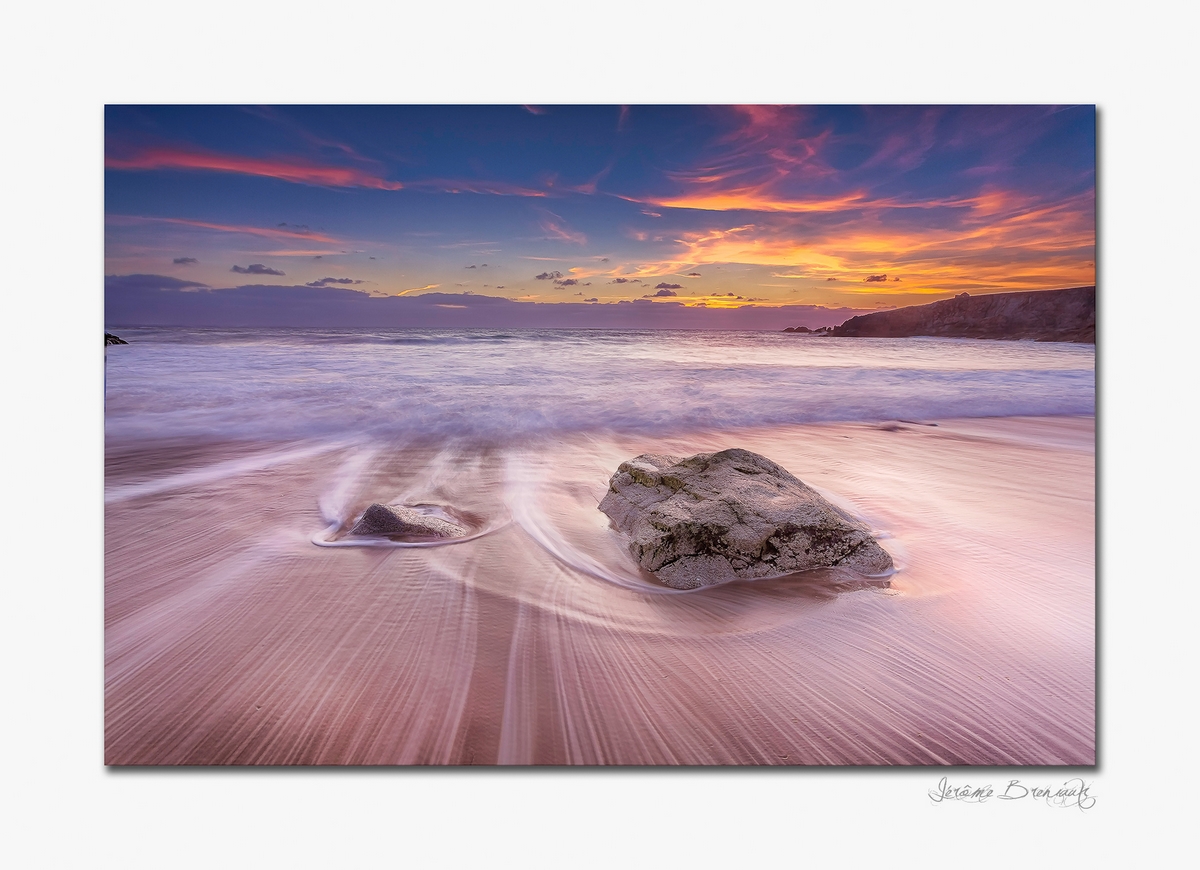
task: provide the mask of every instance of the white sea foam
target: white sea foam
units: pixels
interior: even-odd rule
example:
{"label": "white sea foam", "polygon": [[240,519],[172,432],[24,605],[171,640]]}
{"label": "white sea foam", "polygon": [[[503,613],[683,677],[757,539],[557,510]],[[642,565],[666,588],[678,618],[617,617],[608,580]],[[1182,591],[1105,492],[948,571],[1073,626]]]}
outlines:
{"label": "white sea foam", "polygon": [[512,443],[537,435],[594,431],[652,434],[806,422],[1093,414],[1095,406],[1095,354],[1093,345],[937,339],[836,339],[753,332],[497,330],[190,330],[132,329],[121,332],[131,343],[107,355],[107,435],[119,439],[190,437],[281,439],[359,435],[407,439],[467,438]]}

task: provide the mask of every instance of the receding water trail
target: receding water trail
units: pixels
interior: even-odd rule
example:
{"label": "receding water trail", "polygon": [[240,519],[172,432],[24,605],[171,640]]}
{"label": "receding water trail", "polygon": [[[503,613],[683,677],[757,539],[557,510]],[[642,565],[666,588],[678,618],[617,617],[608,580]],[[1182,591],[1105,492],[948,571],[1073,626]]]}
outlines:
{"label": "receding water trail", "polygon": [[328,443],[293,447],[220,462],[206,467],[195,469],[140,482],[124,484],[105,489],[105,504],[163,493],[172,490],[186,489],[244,475],[250,472],[268,469],[277,465],[290,463],[339,449],[339,443]]}
{"label": "receding water trail", "polygon": [[318,502],[322,518],[333,528],[337,528],[346,523],[349,518],[350,501],[368,465],[378,454],[378,448],[364,448],[352,452],[344,460],[334,475],[331,489],[321,495]]}

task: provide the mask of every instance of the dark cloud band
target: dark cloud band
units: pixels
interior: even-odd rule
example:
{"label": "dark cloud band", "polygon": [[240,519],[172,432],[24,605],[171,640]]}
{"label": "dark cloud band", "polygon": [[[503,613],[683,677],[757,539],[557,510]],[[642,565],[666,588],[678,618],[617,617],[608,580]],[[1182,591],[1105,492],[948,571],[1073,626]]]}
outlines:
{"label": "dark cloud band", "polygon": [[325,277],[313,282],[309,282],[304,286],[313,287],[322,287],[334,284],[341,285],[355,285],[364,283],[363,281],[350,278]]}

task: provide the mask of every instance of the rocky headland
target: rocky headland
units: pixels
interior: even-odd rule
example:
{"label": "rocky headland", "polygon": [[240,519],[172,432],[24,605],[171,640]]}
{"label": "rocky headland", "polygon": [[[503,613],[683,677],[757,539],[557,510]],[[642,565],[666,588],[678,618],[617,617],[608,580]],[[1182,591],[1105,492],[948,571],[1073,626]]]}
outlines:
{"label": "rocky headland", "polygon": [[900,337],[925,336],[1095,343],[1096,319],[1096,294],[1094,285],[1066,289],[1005,293],[974,296],[964,293],[947,300],[853,317],[831,331],[830,335],[841,337]]}

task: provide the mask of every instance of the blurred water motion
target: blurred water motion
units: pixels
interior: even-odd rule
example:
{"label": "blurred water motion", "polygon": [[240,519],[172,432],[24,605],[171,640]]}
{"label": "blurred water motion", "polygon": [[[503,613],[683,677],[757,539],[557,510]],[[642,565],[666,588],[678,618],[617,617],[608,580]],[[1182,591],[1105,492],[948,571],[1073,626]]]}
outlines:
{"label": "blurred water motion", "polygon": [[1094,345],[937,339],[832,339],[757,332],[538,330],[500,332],[492,330],[170,330],[126,329],[130,345],[108,355],[106,433],[111,442],[191,438],[262,441],[372,437],[390,440],[443,442],[450,438],[512,444],[530,436],[608,431],[647,435],[792,423],[1094,413]]}
{"label": "blurred water motion", "polygon": [[[621,433],[520,430],[509,439],[459,439],[423,444],[399,433],[332,437],[201,439],[180,420],[220,419],[216,398],[165,409],[160,384],[132,385],[128,370],[110,381],[108,466],[106,477],[106,762],[124,764],[1094,764],[1094,420],[1090,417],[942,420],[937,427],[852,423],[690,429],[645,421]],[[685,455],[733,446],[762,452],[876,527],[901,569],[884,589],[830,571],[674,594],[642,575],[596,505],[619,461],[649,450]],[[332,522],[346,521],[372,501],[441,504],[510,525],[473,541],[427,549],[320,548],[310,541]],[[191,438],[136,440],[131,433],[179,425]],[[423,419],[449,420],[454,409],[437,405]],[[569,403],[551,398],[547,417],[566,414]],[[756,392],[745,412],[767,416]],[[233,430],[248,425],[235,406]]]}

